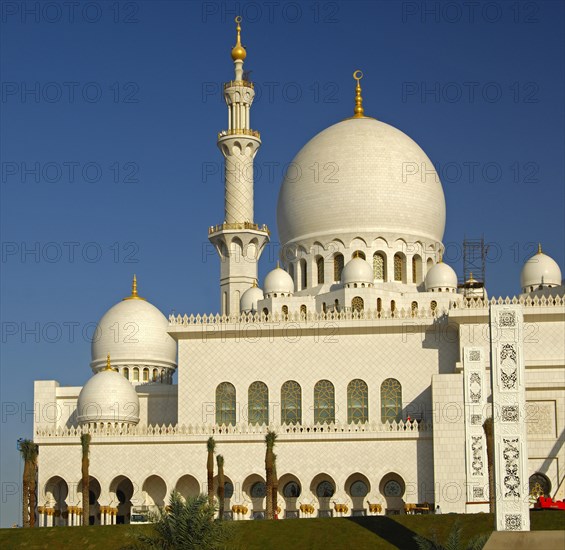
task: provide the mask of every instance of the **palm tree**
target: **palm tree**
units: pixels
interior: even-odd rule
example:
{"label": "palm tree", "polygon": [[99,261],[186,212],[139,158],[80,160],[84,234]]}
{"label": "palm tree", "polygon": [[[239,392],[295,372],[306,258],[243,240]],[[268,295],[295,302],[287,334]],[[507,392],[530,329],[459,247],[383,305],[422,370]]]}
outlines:
{"label": "palm tree", "polygon": [[158,514],[151,516],[155,520],[149,532],[140,530],[134,535],[138,543],[128,547],[132,549],[147,548],[164,550],[189,549],[200,549],[214,550],[226,547],[231,534],[231,525],[227,522],[220,522],[214,521],[215,507],[208,504],[206,495],[188,496],[185,501],[177,491],[172,492],[169,502],[169,506],[160,509]]}
{"label": "palm tree", "polygon": [[80,442],[81,440],[82,454],[82,521],[83,525],[89,525],[89,451],[91,438],[90,434],[86,433],[81,435]]}
{"label": "palm tree", "polygon": [[37,470],[37,461],[39,449],[38,444],[32,443],[30,451],[29,485],[29,503],[30,515],[29,517],[30,527],[35,527],[36,490]]}
{"label": "palm tree", "polygon": [[210,505],[212,506],[214,501],[213,483],[214,471],[214,453],[216,444],[213,437],[209,437],[207,441],[207,449],[208,453],[207,464],[207,470],[208,492],[208,500]]}
{"label": "palm tree", "polygon": [[272,484],[272,498],[273,518],[277,514],[278,500],[278,482],[276,462],[277,456],[276,454],[273,454],[273,461]]}
{"label": "palm tree", "polygon": [[278,435],[273,431],[269,430],[265,436],[266,448],[265,464],[266,474],[266,509],[267,519],[273,519],[274,515],[273,506],[273,476],[274,454],[274,446]]}
{"label": "palm tree", "polygon": [[[20,441],[19,448],[21,456],[24,461],[24,468],[22,482],[22,519],[23,527],[30,527],[30,507],[31,503],[30,494],[30,483],[33,474],[34,486],[35,484],[35,468],[38,451],[38,446],[30,440],[26,439]],[[31,509],[32,515],[35,515],[35,502],[34,505]]]}
{"label": "palm tree", "polygon": [[495,513],[495,496],[494,469],[494,449],[493,426],[493,417],[488,417],[483,424],[483,429],[485,434],[486,440],[487,463],[489,486],[489,509],[490,513]]}
{"label": "palm tree", "polygon": [[224,466],[224,459],[222,455],[217,455],[216,459],[218,468],[218,487],[219,509],[219,521],[223,520],[224,513],[225,497],[225,489]]}

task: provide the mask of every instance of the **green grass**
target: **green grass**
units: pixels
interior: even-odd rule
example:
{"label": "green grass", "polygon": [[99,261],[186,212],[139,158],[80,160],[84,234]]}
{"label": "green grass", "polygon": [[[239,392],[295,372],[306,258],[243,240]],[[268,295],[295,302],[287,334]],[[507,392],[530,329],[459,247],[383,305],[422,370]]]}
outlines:
{"label": "green grass", "polygon": [[[442,515],[353,518],[273,521],[246,521],[233,523],[233,533],[229,548],[251,550],[282,549],[303,550],[328,549],[335,550],[353,548],[357,550],[400,548],[404,550],[417,549],[413,538],[417,533],[429,538],[436,534],[442,541],[457,520],[462,527],[464,541],[477,534],[491,532],[494,520],[491,514],[454,515]],[[0,546],[3,550],[14,548],[43,549],[60,549],[68,548],[90,550],[114,550],[134,541],[132,535],[141,530],[149,530],[150,526],[126,526],[82,527],[64,527],[33,529],[0,529]],[[531,513],[531,530],[554,530],[563,529],[565,524],[565,512],[546,511]]]}

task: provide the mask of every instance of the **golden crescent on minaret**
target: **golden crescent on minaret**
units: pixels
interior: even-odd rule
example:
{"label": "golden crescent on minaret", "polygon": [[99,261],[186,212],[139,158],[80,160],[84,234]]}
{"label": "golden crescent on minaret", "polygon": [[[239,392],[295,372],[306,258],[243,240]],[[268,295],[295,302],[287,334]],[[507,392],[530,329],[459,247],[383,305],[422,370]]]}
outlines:
{"label": "golden crescent on minaret", "polygon": [[235,17],[237,36],[236,44],[233,48],[231,52],[232,59],[235,61],[243,61],[246,57],[246,52],[245,48],[241,45],[241,28],[240,23],[242,20],[242,16],[237,16]]}
{"label": "golden crescent on minaret", "polygon": [[361,90],[360,81],[364,76],[362,70],[356,70],[353,74],[353,78],[357,81],[356,88],[354,115],[353,118],[364,118],[364,111],[362,103],[363,101],[361,94],[362,88]]}

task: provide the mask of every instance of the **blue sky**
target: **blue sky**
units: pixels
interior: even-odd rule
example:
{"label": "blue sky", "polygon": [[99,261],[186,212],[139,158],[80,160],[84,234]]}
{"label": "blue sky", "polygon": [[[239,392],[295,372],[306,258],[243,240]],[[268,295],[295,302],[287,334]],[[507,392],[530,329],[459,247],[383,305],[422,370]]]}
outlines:
{"label": "blue sky", "polygon": [[216,312],[219,300],[219,263],[207,244],[207,227],[223,219],[223,184],[215,134],[226,127],[226,109],[220,94],[221,83],[233,77],[230,51],[234,41],[234,15],[243,14],[243,41],[249,53],[245,64],[260,94],[252,110],[252,128],[261,131],[263,144],[257,156],[255,220],[271,227],[273,244],[260,265],[261,278],[275,264],[277,255],[276,200],[284,168],[311,136],[352,113],[354,89],[352,71],[362,68],[365,112],[403,130],[423,148],[439,170],[446,196],[448,260],[461,275],[460,245],[464,237],[483,237],[491,244],[486,286],[492,296],[518,293],[520,267],[541,240],[544,250],[564,266],[564,3],[555,1],[466,3],[403,1],[351,2],[264,2],[96,1],[73,8],[62,2],[2,2],[1,7],[1,206],[2,274],[1,437],[2,527],[19,520],[19,497],[11,494],[22,473],[15,440],[32,435],[33,379],[57,379],[64,385],[82,385],[89,378],[90,342],[94,324],[109,307],[129,293],[132,273],[137,273],[140,292],[164,312]]}

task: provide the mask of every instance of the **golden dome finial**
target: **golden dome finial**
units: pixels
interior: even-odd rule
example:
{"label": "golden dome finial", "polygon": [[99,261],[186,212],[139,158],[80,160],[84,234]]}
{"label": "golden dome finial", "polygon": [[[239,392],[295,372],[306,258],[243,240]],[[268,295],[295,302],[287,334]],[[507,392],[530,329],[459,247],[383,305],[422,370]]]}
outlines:
{"label": "golden dome finial", "polygon": [[281,261],[277,260],[277,266],[276,264],[277,269],[280,268],[280,262]]}
{"label": "golden dome finial", "polygon": [[443,254],[441,250],[439,252],[439,263],[443,263]]}
{"label": "golden dome finial", "polygon": [[353,73],[353,77],[357,82],[355,90],[356,92],[355,99],[355,103],[354,114],[353,118],[364,118],[364,111],[362,103],[363,101],[361,94],[362,88],[361,90],[360,81],[364,76],[362,70],[357,70]]}
{"label": "golden dome finial", "polygon": [[103,370],[109,371],[107,370],[113,370],[113,368],[111,366],[110,354],[108,354],[107,357],[107,361],[106,366]]}
{"label": "golden dome finial", "polygon": [[538,249],[537,254],[542,254],[542,247],[541,242],[538,242]]}
{"label": "golden dome finial", "polygon": [[131,296],[134,297],[138,297],[137,288],[137,281],[135,273],[133,276],[132,285],[132,292]]}
{"label": "golden dome finial", "polygon": [[253,288],[257,288],[258,287],[257,280],[258,279],[254,279],[253,282],[252,288],[253,286]]}
{"label": "golden dome finial", "polygon": [[231,52],[232,59],[235,61],[239,60],[242,61],[246,58],[246,52],[245,48],[241,45],[241,28],[240,23],[242,20],[242,16],[235,17],[237,36],[236,44],[233,48]]}
{"label": "golden dome finial", "polygon": [[144,298],[143,298],[138,295],[137,286],[137,281],[135,273],[133,276],[132,285],[132,291],[131,295],[123,299],[124,300],[132,300],[130,299],[144,300]]}

